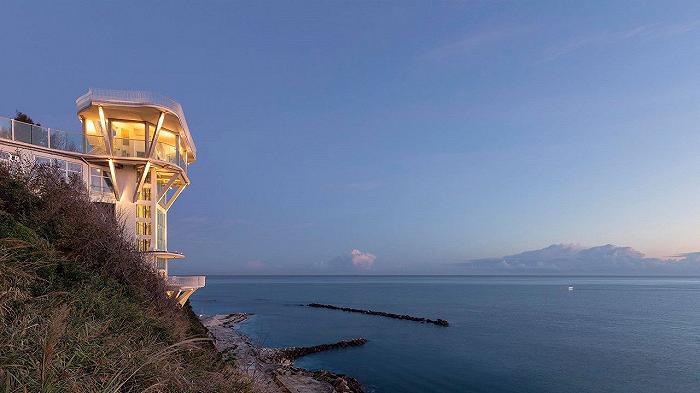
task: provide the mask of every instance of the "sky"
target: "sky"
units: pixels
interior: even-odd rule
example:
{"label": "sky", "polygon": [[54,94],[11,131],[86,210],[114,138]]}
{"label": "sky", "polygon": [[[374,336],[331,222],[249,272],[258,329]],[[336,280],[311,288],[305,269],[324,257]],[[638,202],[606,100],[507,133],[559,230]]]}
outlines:
{"label": "sky", "polygon": [[590,247],[609,243],[632,248],[654,258],[700,251],[700,71],[700,2],[612,2],[400,1],[25,2],[2,1],[3,32],[0,36],[0,115],[11,117],[19,109],[49,127],[80,130],[74,100],[90,87],[156,91],[182,103],[199,154],[189,173],[192,183],[169,212],[169,247],[184,252],[188,259],[171,264],[172,273],[244,274],[357,273],[437,273],[466,261],[511,255],[560,243]]}

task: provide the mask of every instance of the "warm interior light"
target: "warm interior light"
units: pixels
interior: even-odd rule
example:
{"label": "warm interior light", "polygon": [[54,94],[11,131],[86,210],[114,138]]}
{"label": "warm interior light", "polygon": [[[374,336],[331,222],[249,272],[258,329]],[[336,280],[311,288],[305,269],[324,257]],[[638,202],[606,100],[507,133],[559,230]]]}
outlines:
{"label": "warm interior light", "polygon": [[98,106],[98,109],[100,120],[102,127],[103,130],[107,130],[106,122],[105,117],[104,111],[102,107],[103,106]]}
{"label": "warm interior light", "polygon": [[91,120],[87,120],[85,121],[86,129],[86,133],[89,134],[95,135],[97,133],[94,122]]}
{"label": "warm interior light", "polygon": [[162,128],[158,139],[159,142],[164,142],[174,147],[176,144],[177,139],[176,138],[176,134],[173,132],[169,130],[163,129]]}

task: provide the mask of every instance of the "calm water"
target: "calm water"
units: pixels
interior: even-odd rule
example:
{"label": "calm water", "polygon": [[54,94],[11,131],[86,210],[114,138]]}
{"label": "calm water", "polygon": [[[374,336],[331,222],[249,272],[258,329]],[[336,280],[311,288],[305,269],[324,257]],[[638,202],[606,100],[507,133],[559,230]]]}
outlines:
{"label": "calm water", "polygon": [[[480,277],[207,277],[207,286],[191,298],[195,311],[205,314],[247,312],[257,314],[240,328],[264,346],[312,345],[363,336],[371,340],[364,347],[318,354],[298,360],[296,365],[310,369],[323,368],[354,376],[370,391],[383,392],[700,392],[700,278]],[[297,304],[315,302],[448,319],[450,328],[336,311],[305,308]],[[567,291],[567,285],[575,285],[575,291]]]}

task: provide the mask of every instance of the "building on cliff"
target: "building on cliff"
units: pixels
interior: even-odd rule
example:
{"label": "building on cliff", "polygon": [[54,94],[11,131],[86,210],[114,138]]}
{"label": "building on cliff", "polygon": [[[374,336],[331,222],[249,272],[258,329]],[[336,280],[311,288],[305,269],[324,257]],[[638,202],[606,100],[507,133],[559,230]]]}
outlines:
{"label": "building on cliff", "polygon": [[86,185],[92,201],[100,204],[124,221],[126,233],[133,235],[135,246],[167,281],[169,294],[182,304],[198,289],[205,285],[205,276],[168,276],[168,266],[171,260],[183,259],[185,255],[169,249],[167,231],[169,210],[180,194],[190,183],[187,169],[196,159],[196,148],[180,104],[169,98],[148,92],[90,89],[76,100],[77,114],[82,125],[82,132],[73,132],[60,130],[0,117],[0,160],[17,160],[25,158],[40,164],[56,165],[66,176],[79,176]]}

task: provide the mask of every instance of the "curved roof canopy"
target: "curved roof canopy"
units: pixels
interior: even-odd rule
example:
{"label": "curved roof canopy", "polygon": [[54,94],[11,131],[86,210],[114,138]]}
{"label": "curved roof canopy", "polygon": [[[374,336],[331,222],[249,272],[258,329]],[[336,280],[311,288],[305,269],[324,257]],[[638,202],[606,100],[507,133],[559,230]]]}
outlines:
{"label": "curved roof canopy", "polygon": [[[192,155],[193,162],[196,158],[196,148],[188,127],[181,105],[170,98],[154,93],[146,91],[132,91],[90,88],[87,92],[76,100],[78,114],[89,112],[99,105],[106,107],[112,107],[108,116],[131,120],[141,120],[154,122],[152,117],[158,118],[161,111],[167,115],[164,122],[164,127],[178,132],[184,137]],[[127,108],[119,109],[119,107],[139,108],[138,119],[130,118],[134,116],[134,111]]]}

